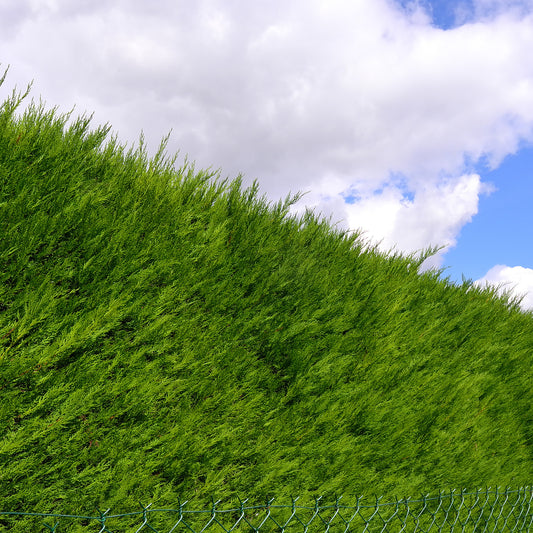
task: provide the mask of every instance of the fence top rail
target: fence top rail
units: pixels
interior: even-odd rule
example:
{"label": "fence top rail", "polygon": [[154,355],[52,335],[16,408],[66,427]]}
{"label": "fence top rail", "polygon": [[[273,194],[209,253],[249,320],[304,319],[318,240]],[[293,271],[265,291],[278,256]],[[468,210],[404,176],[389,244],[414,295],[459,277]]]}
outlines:
{"label": "fence top rail", "polygon": [[365,501],[363,496],[355,497],[355,505],[340,503],[343,496],[335,498],[333,503],[322,503],[322,497],[316,498],[312,504],[302,505],[297,504],[299,497],[290,498],[290,503],[275,503],[275,498],[268,499],[263,503],[251,505],[247,505],[248,499],[239,500],[239,506],[219,507],[222,500],[213,499],[209,507],[198,509],[185,508],[190,501],[177,501],[177,508],[151,508],[152,503],[146,506],[140,504],[141,509],[119,514],[108,514],[111,509],[101,512],[97,507],[98,516],[39,512],[23,512],[4,510],[0,510],[0,516],[19,516],[49,518],[60,518],[84,520],[97,520],[128,517],[158,513],[174,513],[180,516],[196,514],[222,514],[243,513],[249,511],[267,511],[289,509],[296,511],[308,511],[323,512],[331,510],[342,510],[356,512],[367,509],[377,509],[387,507],[403,508],[407,510],[422,506],[425,510],[428,504],[434,502],[442,503],[446,501],[458,505],[456,512],[467,503],[471,503],[471,508],[497,505],[501,507],[508,505],[517,506],[527,504],[533,506],[533,486],[526,486],[515,489],[507,488],[503,489],[490,487],[473,491],[461,490],[440,491],[437,495],[424,495],[417,499],[413,499],[408,497],[398,498],[392,501],[382,501],[383,497],[374,497],[372,502]]}

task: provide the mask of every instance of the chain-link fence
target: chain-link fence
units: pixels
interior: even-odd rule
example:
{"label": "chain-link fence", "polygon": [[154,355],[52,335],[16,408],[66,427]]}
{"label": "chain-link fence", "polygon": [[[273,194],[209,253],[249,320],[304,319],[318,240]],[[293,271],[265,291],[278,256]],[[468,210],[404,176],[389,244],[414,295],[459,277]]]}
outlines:
{"label": "chain-link fence", "polygon": [[233,532],[260,533],[407,532],[492,532],[530,531],[533,526],[533,487],[524,487],[519,489],[463,491],[459,492],[453,491],[415,499],[406,498],[385,502],[378,498],[371,502],[358,497],[352,505],[344,504],[340,497],[334,503],[323,503],[320,498],[308,505],[299,504],[297,498],[286,504],[277,504],[273,498],[260,505],[250,505],[247,500],[239,501],[238,505],[222,506],[219,501],[213,501],[209,508],[198,510],[190,509],[187,502],[180,503],[173,509],[158,509],[141,505],[139,510],[122,514],[112,514],[110,510],[103,512],[99,510],[91,516],[68,515],[48,513],[27,513],[0,511],[0,531],[44,531],[57,533],[70,532],[133,532],[228,533]]}

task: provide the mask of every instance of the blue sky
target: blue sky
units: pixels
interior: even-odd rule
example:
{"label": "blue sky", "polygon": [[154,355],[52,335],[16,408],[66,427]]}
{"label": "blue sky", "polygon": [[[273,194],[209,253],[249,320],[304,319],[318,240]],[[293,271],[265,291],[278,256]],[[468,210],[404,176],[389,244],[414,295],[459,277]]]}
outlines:
{"label": "blue sky", "polygon": [[471,0],[423,0],[419,2],[414,2],[411,0],[399,0],[398,3],[403,7],[408,9],[415,4],[423,6],[431,17],[433,23],[440,28],[446,30],[455,27],[461,23],[457,20],[459,13],[464,15],[473,11],[473,6]]}
{"label": "blue sky", "polygon": [[449,251],[445,258],[446,272],[452,279],[461,280],[462,275],[473,280],[481,278],[495,264],[505,264],[511,266],[519,265],[533,269],[533,147],[524,147],[517,154],[507,157],[499,167],[491,171],[478,169],[482,179],[494,185],[495,189],[492,193],[481,197],[478,214],[462,229],[457,246]]}
{"label": "blue sky", "polygon": [[429,267],[442,268],[452,280],[460,281],[462,276],[480,283],[507,283],[519,293],[530,293],[523,306],[533,309],[533,260],[530,234],[533,156],[533,0],[272,0],[268,2],[213,0],[114,0],[9,0],[0,4],[0,63],[11,68],[0,93],[0,99],[33,81],[32,96],[64,111],[94,114],[94,124],[109,123],[122,142],[135,144],[142,130],[152,152],[170,130],[169,151],[196,162],[197,168],[218,168],[224,178],[243,174],[246,185],[256,178],[262,191],[273,201],[299,190],[307,193],[294,209],[295,213],[310,207],[346,229],[362,232],[363,238],[387,251],[416,253],[432,245],[442,248],[428,263]]}
{"label": "blue sky", "polygon": [[[533,269],[533,146],[529,143],[522,143],[516,153],[508,155],[495,169],[489,169],[483,160],[473,166],[484,182],[492,184],[494,189],[491,193],[480,196],[479,211],[470,222],[462,228],[456,246],[450,249],[444,258],[445,275],[456,281],[460,281],[463,277],[474,280],[481,278],[495,265],[520,266]],[[471,1],[463,0],[424,0],[423,4],[431,16],[433,24],[442,29],[449,30],[473,19],[474,7]],[[400,2],[404,7],[410,2]],[[457,20],[457,13],[462,20]],[[514,2],[515,7],[520,3]]]}

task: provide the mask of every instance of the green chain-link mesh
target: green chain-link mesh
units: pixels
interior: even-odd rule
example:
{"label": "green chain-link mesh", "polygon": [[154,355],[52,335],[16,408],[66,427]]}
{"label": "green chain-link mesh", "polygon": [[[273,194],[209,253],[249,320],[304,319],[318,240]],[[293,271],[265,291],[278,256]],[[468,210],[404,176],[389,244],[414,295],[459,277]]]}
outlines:
{"label": "green chain-link mesh", "polygon": [[88,516],[0,511],[0,531],[46,531],[55,533],[72,532],[105,532],[114,533],[130,531],[140,532],[221,533],[241,532],[252,533],[270,533],[399,532],[508,532],[529,531],[533,526],[533,487],[525,487],[518,489],[493,490],[488,489],[471,492],[448,492],[415,500],[407,498],[390,502],[382,502],[380,497],[371,503],[357,497],[355,505],[344,505],[339,497],[334,503],[324,504],[319,497],[312,505],[298,505],[296,498],[289,504],[275,504],[273,499],[259,505],[247,505],[247,500],[240,501],[239,505],[228,508],[221,507],[219,501],[213,501],[209,509],[198,510],[188,509],[187,502],[179,503],[176,509],[153,509],[149,506],[141,506],[141,510],[123,514],[111,514],[109,510]]}

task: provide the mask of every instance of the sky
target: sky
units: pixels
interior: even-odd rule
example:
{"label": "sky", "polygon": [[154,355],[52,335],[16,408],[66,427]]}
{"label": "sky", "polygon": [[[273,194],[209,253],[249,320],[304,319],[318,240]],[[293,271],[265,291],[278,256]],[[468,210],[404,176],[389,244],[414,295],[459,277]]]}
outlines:
{"label": "sky", "polygon": [[440,250],[426,262],[426,267],[443,269],[442,276],[459,283],[464,278],[482,285],[490,282],[521,296],[523,309],[533,309],[533,208],[533,0],[154,0],[4,0],[0,5],[0,64],[10,69],[0,92],[1,99],[33,82],[30,96],[64,112],[93,115],[93,125],[108,123],[121,141],[133,146],[142,133],[154,153],[163,137],[171,131],[168,152],[195,162],[196,168],[219,170],[222,177],[244,176],[245,185],[257,180],[263,193],[273,201],[299,191],[306,193],[293,209],[297,214],[310,207],[341,228],[362,232],[362,238],[386,252],[418,253],[432,246]]}

